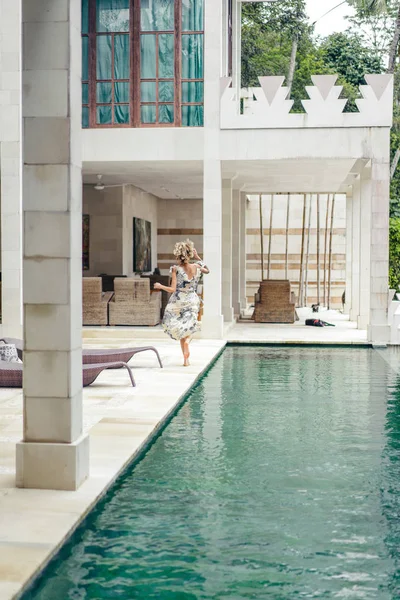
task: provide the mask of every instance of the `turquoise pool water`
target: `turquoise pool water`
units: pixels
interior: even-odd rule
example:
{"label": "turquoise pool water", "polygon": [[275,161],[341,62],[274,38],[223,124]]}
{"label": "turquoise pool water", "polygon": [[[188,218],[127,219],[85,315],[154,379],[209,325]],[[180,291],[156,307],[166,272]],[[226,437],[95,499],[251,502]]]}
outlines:
{"label": "turquoise pool water", "polygon": [[400,598],[400,380],[396,373],[397,357],[367,349],[323,348],[232,348],[226,350],[140,463],[128,471],[45,572],[35,588],[24,595],[25,600],[154,599],[160,600],[257,599],[285,600],[338,598],[382,600]]}

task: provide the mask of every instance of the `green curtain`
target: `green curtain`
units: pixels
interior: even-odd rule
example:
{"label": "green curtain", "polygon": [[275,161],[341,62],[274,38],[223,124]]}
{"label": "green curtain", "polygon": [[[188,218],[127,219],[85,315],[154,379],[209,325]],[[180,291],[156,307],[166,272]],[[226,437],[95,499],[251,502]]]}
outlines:
{"label": "green curtain", "polygon": [[[204,38],[203,34],[186,34],[182,36],[182,79],[202,79],[204,72]],[[182,102],[203,102],[203,90],[204,86],[203,82],[190,81],[192,82],[182,82]],[[203,126],[203,106],[182,106],[182,124],[185,126]]]}
{"label": "green curtain", "polygon": [[141,35],[141,79],[156,79],[156,35],[147,34],[145,35]]}
{"label": "green curtain", "polygon": [[96,0],[96,32],[129,32],[129,0]]}
{"label": "green curtain", "polygon": [[141,0],[141,31],[174,31],[174,0]]}
{"label": "green curtain", "polygon": [[82,0],[82,6],[81,4],[82,12],[82,33],[88,33],[89,31],[89,0]]}
{"label": "green curtain", "polygon": [[204,0],[182,0],[182,31],[204,31]]}
{"label": "green curtain", "polygon": [[182,106],[182,113],[181,117],[182,121],[182,125],[188,127],[202,127],[204,123],[204,109],[202,105],[193,105],[187,106]]}
{"label": "green curtain", "polygon": [[158,60],[159,78],[174,78],[174,34],[160,34],[158,37]]}
{"label": "green curtain", "polygon": [[182,36],[182,79],[202,79],[203,77],[204,54],[203,49],[203,34],[187,34]]}

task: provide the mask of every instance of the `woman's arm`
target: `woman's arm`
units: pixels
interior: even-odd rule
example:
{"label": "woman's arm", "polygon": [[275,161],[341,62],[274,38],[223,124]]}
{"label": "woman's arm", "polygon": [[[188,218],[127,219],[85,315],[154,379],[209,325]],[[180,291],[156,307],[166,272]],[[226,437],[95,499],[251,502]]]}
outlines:
{"label": "woman's arm", "polygon": [[156,290],[160,290],[165,291],[169,293],[174,293],[176,290],[176,284],[177,286],[176,277],[176,267],[172,267],[172,271],[171,286],[165,286],[159,283],[158,282],[154,284],[154,289]]}
{"label": "woman's arm", "polygon": [[198,266],[201,272],[205,274],[209,274],[210,272],[209,268],[203,262],[198,254],[196,249],[194,249],[194,258],[200,263]]}

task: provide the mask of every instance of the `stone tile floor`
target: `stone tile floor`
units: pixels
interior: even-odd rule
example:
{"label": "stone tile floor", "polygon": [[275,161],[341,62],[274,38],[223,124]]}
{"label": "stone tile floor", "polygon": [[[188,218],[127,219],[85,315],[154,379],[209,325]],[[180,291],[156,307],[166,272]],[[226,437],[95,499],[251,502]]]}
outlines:
{"label": "stone tile floor", "polygon": [[[20,390],[0,389],[0,600],[7,600],[15,597],[24,585],[40,568],[44,561],[55,552],[67,535],[98,498],[176,405],[224,346],[222,341],[194,340],[192,348],[191,366],[183,369],[179,345],[163,337],[154,341],[160,353],[165,369],[159,369],[154,352],[139,354],[131,360],[137,384],[137,388],[132,388],[126,370],[104,372],[93,385],[84,389],[84,430],[90,434],[90,477],[77,492],[15,489],[15,444],[22,438],[22,395]],[[134,339],[130,329],[130,336],[116,332],[105,339],[89,332],[85,336],[85,347],[119,347],[152,345],[148,339]]]}
{"label": "stone tile floor", "polygon": [[[349,317],[337,311],[325,311],[315,314],[309,309],[298,309],[299,321],[292,325],[282,324],[257,324],[251,321],[236,323],[226,332],[226,338],[229,342],[250,343],[285,343],[324,344],[367,344],[367,332],[363,330],[358,330],[355,322],[349,321]],[[321,328],[305,326],[305,318],[317,318],[335,325],[335,327],[327,327]]]}

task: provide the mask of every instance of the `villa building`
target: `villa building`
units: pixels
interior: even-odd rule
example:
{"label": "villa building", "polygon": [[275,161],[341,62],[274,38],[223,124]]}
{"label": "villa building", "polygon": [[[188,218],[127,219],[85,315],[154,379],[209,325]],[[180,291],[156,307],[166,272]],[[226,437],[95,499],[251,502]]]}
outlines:
{"label": "villa building", "polygon": [[[257,212],[259,195],[263,196],[265,214],[271,214],[273,200],[280,213],[274,224],[265,219],[271,277],[289,278],[297,290],[299,247],[288,248],[288,235],[298,236],[304,205],[310,207],[309,227],[315,237],[317,199],[325,216],[327,203],[337,197],[338,216],[333,233],[333,305],[338,307],[346,290],[346,309],[373,344],[389,341],[388,308],[389,139],[392,120],[393,83],[390,75],[366,75],[356,113],[347,113],[335,75],[314,76],[303,103],[305,113],[294,114],[283,77],[260,77],[260,87],[241,91],[241,0],[81,0],[22,0],[22,9],[18,1],[0,0],[0,143],[2,335],[24,338],[25,437],[17,451],[19,485],[37,485],[37,467],[50,456],[54,464],[67,462],[71,488],[84,479],[87,466],[87,439],[81,435],[81,392],[82,215],[88,216],[90,242],[84,275],[105,273],[133,276],[133,218],[151,222],[152,267],[167,272],[175,240],[192,237],[212,273],[205,280],[203,337],[223,338],[224,324],[232,322],[250,302],[260,279]],[[308,252],[315,272],[321,270],[312,249]],[[41,481],[44,487],[52,484],[50,474]],[[308,296],[309,303],[317,298],[315,288]],[[325,222],[319,226],[327,234]]]}

